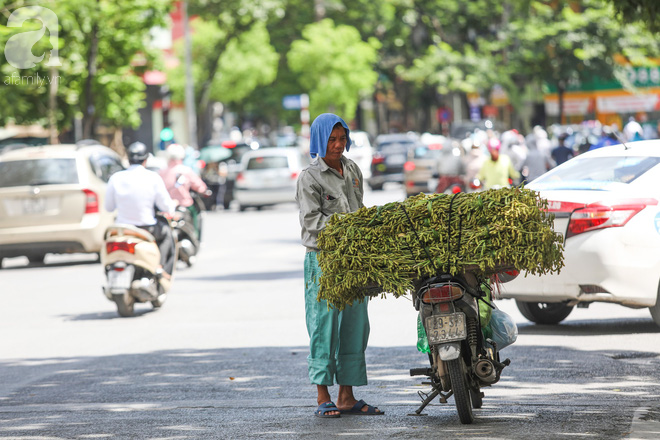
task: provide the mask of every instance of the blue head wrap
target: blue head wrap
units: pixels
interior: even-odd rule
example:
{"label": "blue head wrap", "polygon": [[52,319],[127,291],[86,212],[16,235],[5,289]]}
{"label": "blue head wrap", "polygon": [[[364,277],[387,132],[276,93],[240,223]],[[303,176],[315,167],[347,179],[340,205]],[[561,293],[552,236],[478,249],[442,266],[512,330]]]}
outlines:
{"label": "blue head wrap", "polygon": [[331,113],[325,113],[318,116],[313,122],[311,126],[310,143],[310,155],[313,157],[325,157],[328,141],[329,138],[334,126],[339,123],[346,129],[347,141],[345,149],[347,151],[349,150],[351,143],[350,136],[349,138],[350,131],[347,125],[343,119],[336,115]]}

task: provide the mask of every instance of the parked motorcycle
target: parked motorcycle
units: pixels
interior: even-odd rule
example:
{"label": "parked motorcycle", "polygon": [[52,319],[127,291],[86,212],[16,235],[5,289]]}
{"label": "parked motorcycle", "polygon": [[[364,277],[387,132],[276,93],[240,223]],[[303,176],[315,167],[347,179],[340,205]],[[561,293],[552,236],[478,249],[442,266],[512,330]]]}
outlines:
{"label": "parked motorcycle", "polygon": [[[484,301],[491,307],[495,307],[486,299],[487,295],[482,288],[479,280],[470,272],[460,276],[453,276],[446,274],[428,278],[418,283],[414,297],[414,305],[419,314],[428,342],[430,368],[414,368],[410,370],[411,376],[428,376],[431,382],[423,382],[433,388],[429,394],[419,392],[422,402],[421,406],[415,411],[418,415],[438,395],[441,403],[447,403],[447,399],[453,395],[461,423],[470,425],[474,420],[473,408],[481,408],[484,395],[480,388],[492,385],[499,381],[502,370],[511,363],[509,359],[500,362],[497,342],[483,334],[478,301]],[[501,282],[513,279],[515,274],[508,276],[503,274]]]}
{"label": "parked motorcycle", "polygon": [[104,295],[116,304],[119,315],[123,317],[133,316],[135,302],[143,303],[150,302],[155,309],[163,305],[171,285],[171,280],[163,276],[160,267],[160,252],[154,236],[147,231],[128,224],[114,224],[107,228],[105,235],[105,245],[102,249],[101,256],[101,261],[106,273],[107,285],[103,287]]}

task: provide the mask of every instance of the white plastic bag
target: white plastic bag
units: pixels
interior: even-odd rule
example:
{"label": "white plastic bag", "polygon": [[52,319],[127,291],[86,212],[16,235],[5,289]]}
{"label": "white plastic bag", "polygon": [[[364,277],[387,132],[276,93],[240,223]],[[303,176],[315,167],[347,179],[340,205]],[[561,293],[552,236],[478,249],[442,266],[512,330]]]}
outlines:
{"label": "white plastic bag", "polygon": [[498,351],[512,344],[517,340],[518,332],[517,326],[511,316],[498,309],[492,310],[491,319],[489,324],[492,331],[492,339],[497,345],[497,349]]}

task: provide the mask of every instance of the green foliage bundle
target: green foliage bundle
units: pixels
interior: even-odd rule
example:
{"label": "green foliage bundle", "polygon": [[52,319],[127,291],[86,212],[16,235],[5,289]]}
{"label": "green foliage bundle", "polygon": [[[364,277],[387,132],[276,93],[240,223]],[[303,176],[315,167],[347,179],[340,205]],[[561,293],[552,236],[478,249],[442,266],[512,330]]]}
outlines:
{"label": "green foliage bundle", "polygon": [[365,207],[353,213],[333,215],[318,238],[320,266],[322,270],[319,298],[340,309],[356,300],[362,300],[365,295],[391,293],[398,297],[412,291],[416,280],[441,273],[457,274],[472,270],[477,276],[486,276],[508,268],[524,270],[531,274],[541,274],[559,271],[563,265],[563,237],[552,229],[553,215],[547,213],[547,201],[533,191],[519,188],[504,188],[475,193],[420,195],[382,206]]}

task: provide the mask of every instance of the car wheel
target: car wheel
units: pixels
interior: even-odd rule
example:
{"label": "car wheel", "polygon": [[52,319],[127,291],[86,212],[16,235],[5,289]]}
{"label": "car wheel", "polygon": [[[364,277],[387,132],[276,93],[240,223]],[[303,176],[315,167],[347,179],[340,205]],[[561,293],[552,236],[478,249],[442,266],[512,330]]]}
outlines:
{"label": "car wheel", "polygon": [[45,259],[45,254],[42,254],[38,255],[32,255],[27,257],[29,262],[32,264],[43,264]]}
{"label": "car wheel", "polygon": [[232,190],[227,189],[224,195],[223,202],[223,208],[226,210],[230,209],[231,203],[234,199],[234,198]]}
{"label": "car wheel", "polygon": [[527,319],[537,324],[557,324],[566,318],[571,312],[574,306],[569,306],[564,303],[547,303],[525,302],[516,300],[516,305],[523,316]]}
{"label": "car wheel", "polygon": [[239,205],[239,210],[240,212],[244,212],[247,208],[247,206],[245,205]]}
{"label": "car wheel", "polygon": [[655,306],[649,307],[649,308],[652,318],[656,325],[660,326],[660,285],[659,285],[657,297]]}

